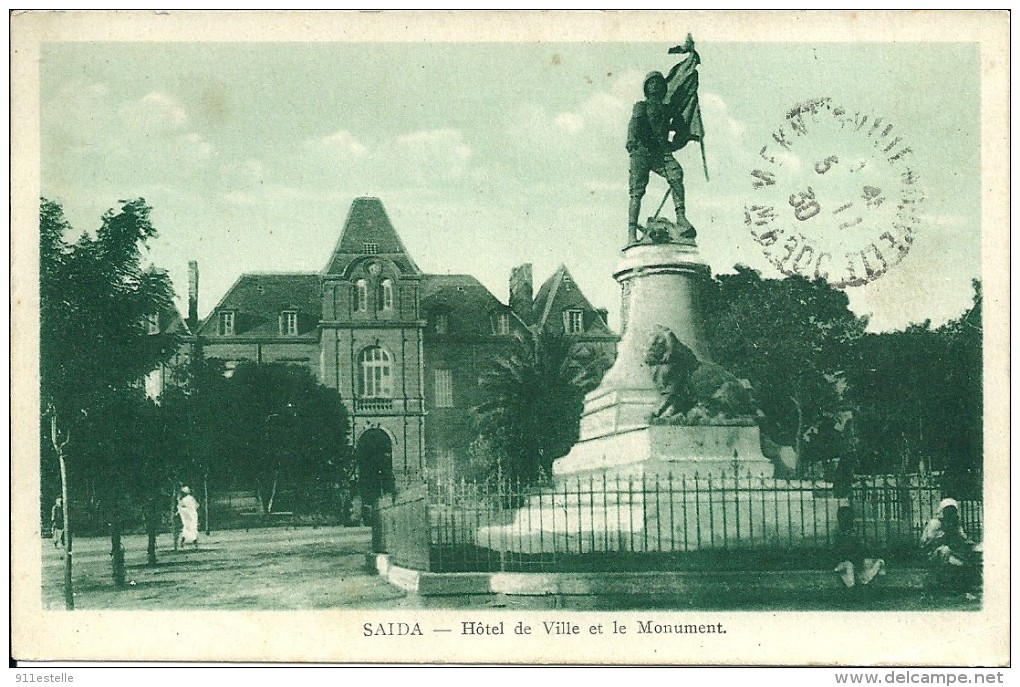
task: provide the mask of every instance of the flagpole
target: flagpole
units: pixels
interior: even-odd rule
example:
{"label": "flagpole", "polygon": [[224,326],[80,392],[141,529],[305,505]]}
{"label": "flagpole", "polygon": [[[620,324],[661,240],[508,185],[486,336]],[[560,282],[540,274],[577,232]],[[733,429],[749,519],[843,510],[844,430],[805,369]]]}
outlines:
{"label": "flagpole", "polygon": [[710,181],[709,176],[706,157],[703,136],[700,141],[701,157],[703,165],[703,169],[706,181],[706,182]]}

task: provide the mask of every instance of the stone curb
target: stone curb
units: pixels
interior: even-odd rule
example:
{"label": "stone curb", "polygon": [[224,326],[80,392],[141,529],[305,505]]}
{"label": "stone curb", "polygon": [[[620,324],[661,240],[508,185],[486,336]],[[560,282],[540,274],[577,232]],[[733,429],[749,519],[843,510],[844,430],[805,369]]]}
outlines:
{"label": "stone curb", "polygon": [[[494,572],[438,573],[413,570],[392,564],[387,554],[369,554],[379,575],[401,590],[425,596],[473,595],[497,594],[525,596],[570,595],[606,596],[614,595],[706,593],[717,594],[757,591],[765,593],[802,591],[817,586],[820,580],[830,579],[832,589],[840,589],[834,572],[823,570],[792,570],[786,571],[710,572],[704,571],[609,573],[538,573]],[[916,568],[892,569],[875,583],[883,588],[924,589],[925,570]]]}

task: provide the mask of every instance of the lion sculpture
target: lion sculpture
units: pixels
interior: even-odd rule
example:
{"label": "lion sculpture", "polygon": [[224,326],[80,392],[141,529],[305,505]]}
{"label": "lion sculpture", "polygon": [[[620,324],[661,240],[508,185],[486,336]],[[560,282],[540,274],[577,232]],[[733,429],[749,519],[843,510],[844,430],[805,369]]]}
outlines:
{"label": "lion sculpture", "polygon": [[653,379],[663,398],[662,404],[652,415],[652,419],[672,424],[702,425],[721,424],[754,424],[760,413],[749,382],[738,378],[718,364],[699,361],[691,349],[682,343],[669,328],[659,325],[650,338],[645,356],[645,364],[651,367]]}

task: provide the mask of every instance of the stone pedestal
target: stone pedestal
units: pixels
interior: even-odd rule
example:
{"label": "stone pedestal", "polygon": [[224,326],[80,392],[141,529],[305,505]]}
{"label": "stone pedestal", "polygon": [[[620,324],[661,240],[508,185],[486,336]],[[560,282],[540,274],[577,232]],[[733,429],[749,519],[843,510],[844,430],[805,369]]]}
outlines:
{"label": "stone pedestal", "polygon": [[[580,438],[569,454],[553,462],[554,486],[530,497],[508,524],[484,526],[475,531],[475,543],[483,548],[527,554],[645,551],[691,551],[719,545],[761,543],[769,532],[792,531],[793,514],[803,515],[809,506],[812,531],[827,536],[830,509],[820,508],[811,489],[791,495],[766,482],[774,473],[772,464],[761,453],[759,427],[748,423],[685,425],[653,422],[650,418],[663,401],[644,358],[657,327],[667,327],[703,362],[711,362],[702,329],[703,291],[711,274],[693,242],[629,245],[614,276],[623,285],[623,334],[614,366],[607,372],[598,388],[586,396],[580,427]],[[805,543],[803,522],[796,542]]]}
{"label": "stone pedestal", "polygon": [[649,417],[659,408],[663,397],[653,381],[651,369],[644,362],[645,352],[656,327],[666,326],[703,362],[711,361],[703,333],[701,317],[705,286],[711,274],[693,242],[632,245],[623,250],[623,259],[614,274],[623,291],[622,314],[624,329],[614,366],[607,372],[598,388],[586,396],[581,419],[579,440],[568,455],[556,460],[553,466],[554,477],[594,471],[609,471],[614,474],[637,475],[654,473],[707,476],[734,472],[773,475],[772,465],[761,453],[758,427],[752,425],[706,426],[650,425]]}
{"label": "stone pedestal", "polygon": [[578,442],[568,455],[554,462],[553,472],[556,477],[574,476],[591,472],[606,473],[611,477],[702,477],[730,475],[734,474],[773,477],[773,464],[761,453],[759,427],[743,425],[717,426],[648,425],[642,428],[606,435]]}
{"label": "stone pedestal", "polygon": [[633,245],[623,250],[623,259],[613,275],[622,287],[622,320],[624,328],[615,363],[596,390],[587,395],[580,425],[580,441],[646,427],[649,415],[657,409],[662,399],[653,381],[650,368],[644,364],[645,350],[657,324],[667,327],[703,361],[709,361],[708,348],[704,341],[699,313],[703,287],[710,276],[709,266],[703,263],[693,242],[683,243]]}

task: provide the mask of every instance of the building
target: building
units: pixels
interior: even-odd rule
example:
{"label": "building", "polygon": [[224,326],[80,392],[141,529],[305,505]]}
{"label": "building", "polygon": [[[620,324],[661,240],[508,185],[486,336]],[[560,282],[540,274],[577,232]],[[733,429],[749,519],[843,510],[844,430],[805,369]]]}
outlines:
{"label": "building", "polygon": [[[204,357],[225,360],[228,370],[241,361],[306,365],[322,383],[338,389],[350,413],[363,487],[385,490],[421,480],[427,470],[446,471],[462,458],[473,438],[470,410],[481,401],[480,379],[495,356],[507,353],[516,338],[540,329],[567,334],[582,345],[599,346],[613,356],[617,337],[606,324],[606,311],[594,309],[562,266],[533,294],[531,264],[514,268],[510,280],[510,304],[503,304],[474,277],[467,275],[424,274],[407,251],[378,198],[355,199],[336,245],[323,270],[317,273],[242,274],[203,322],[196,324],[193,342]],[[197,317],[197,264],[191,263],[189,319]]]}
{"label": "building", "polygon": [[[174,374],[175,370],[180,370],[187,362],[189,355],[189,347],[182,347],[177,349],[173,356],[167,362],[161,363],[144,377],[143,381],[146,397],[158,403],[168,385],[175,384]],[[186,340],[192,339],[192,330],[176,308],[172,306],[158,313],[153,314],[146,318],[145,326],[148,335],[152,336],[164,334]]]}

